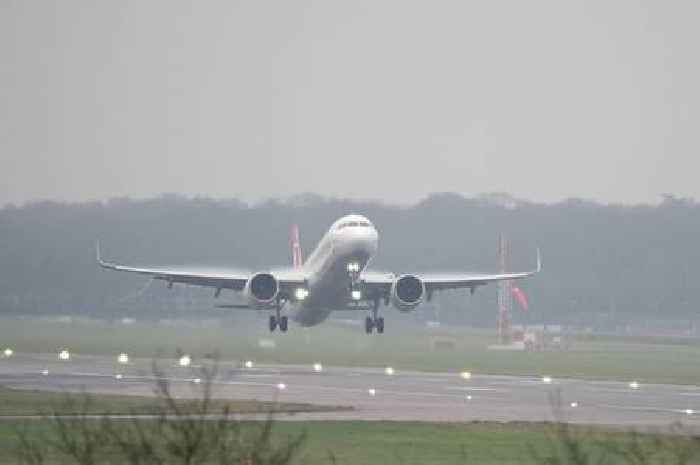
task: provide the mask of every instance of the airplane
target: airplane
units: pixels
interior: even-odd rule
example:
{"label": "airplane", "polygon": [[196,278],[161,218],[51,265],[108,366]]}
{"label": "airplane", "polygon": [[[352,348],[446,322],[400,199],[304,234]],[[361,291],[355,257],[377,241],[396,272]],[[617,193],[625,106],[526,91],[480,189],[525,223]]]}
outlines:
{"label": "airplane", "polygon": [[104,269],[141,274],[167,282],[169,289],[176,283],[209,287],[215,290],[214,296],[218,297],[223,289],[242,292],[247,303],[238,305],[219,305],[220,308],[268,310],[274,313],[269,318],[269,330],[287,332],[289,316],[302,327],[316,326],[327,319],[333,310],[363,310],[368,312],[365,322],[365,332],[383,334],[385,327],[384,318],[378,315],[380,304],[392,305],[401,312],[409,312],[425,301],[429,302],[436,291],[452,289],[469,289],[473,295],[476,287],[499,281],[524,279],[540,272],[542,267],[539,248],[536,267],[533,271],[494,274],[484,273],[397,274],[368,270],[367,266],[377,252],[379,235],[374,225],[364,216],[352,214],[343,217],[334,222],[307,260],[303,260],[298,227],[292,226],[291,237],[293,267],[289,269],[274,269],[254,272],[227,270],[162,268],[154,267],[144,268],[128,266],[105,261],[101,257],[99,243],[96,244],[97,262]]}

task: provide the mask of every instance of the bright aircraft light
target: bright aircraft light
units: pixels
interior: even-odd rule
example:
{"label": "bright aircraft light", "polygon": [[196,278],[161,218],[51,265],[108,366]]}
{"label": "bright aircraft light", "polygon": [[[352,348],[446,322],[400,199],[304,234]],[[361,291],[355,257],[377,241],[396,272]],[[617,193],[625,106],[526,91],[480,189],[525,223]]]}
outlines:
{"label": "bright aircraft light", "polygon": [[115,375],[115,379],[118,380],[119,380],[123,379],[123,375],[118,373],[118,374]]}
{"label": "bright aircraft light", "polygon": [[576,408],[578,407],[578,403],[576,402],[571,402],[570,405],[572,408]]}
{"label": "bright aircraft light", "polygon": [[189,367],[191,364],[191,358],[190,356],[185,354],[179,359],[179,365],[182,367]]}
{"label": "bright aircraft light", "polygon": [[370,388],[369,390],[368,388],[368,394],[373,397],[376,395],[376,390],[374,388]]}
{"label": "bright aircraft light", "polygon": [[629,387],[634,390],[640,389],[639,388],[640,386],[638,382],[637,381],[633,381],[629,383]]}
{"label": "bright aircraft light", "polygon": [[278,390],[283,391],[281,390],[286,390],[287,387],[285,383],[279,383],[277,386]]}
{"label": "bright aircraft light", "polygon": [[195,384],[199,384],[201,383],[201,379],[199,378],[195,378],[191,381]]}
{"label": "bright aircraft light", "polygon": [[393,375],[394,375],[394,369],[391,367],[386,367],[385,370],[385,374],[390,376]]}
{"label": "bright aircraft light", "polygon": [[254,361],[248,360],[244,363],[245,368],[249,368],[247,369],[253,368],[254,365],[253,362]]}
{"label": "bright aircraft light", "polygon": [[7,358],[11,357],[13,354],[14,353],[12,349],[8,348],[6,348],[3,353],[5,354],[3,355]]}
{"label": "bright aircraft light", "polygon": [[353,262],[349,262],[347,266],[347,270],[350,272],[358,272],[360,268],[360,267],[359,263]]}
{"label": "bright aircraft light", "polygon": [[43,376],[47,376],[49,374],[49,370],[45,369],[44,370],[43,369],[41,373]]}
{"label": "bright aircraft light", "polygon": [[360,300],[362,296],[361,291],[357,290],[353,290],[351,293],[351,296],[353,300]]}
{"label": "bright aircraft light", "polygon": [[318,373],[321,372],[322,372],[323,368],[322,364],[320,363],[315,363],[313,366],[313,370]]}
{"label": "bright aircraft light", "polygon": [[689,416],[694,414],[696,412],[692,409],[687,409],[684,411],[686,415],[690,415]]}
{"label": "bright aircraft light", "polygon": [[467,396],[466,394],[466,400],[468,401],[472,400],[472,396],[468,394]]}
{"label": "bright aircraft light", "polygon": [[70,354],[68,350],[61,350],[63,351],[59,352],[58,356],[60,360],[66,361],[70,360]]}
{"label": "bright aircraft light", "polygon": [[542,382],[546,384],[551,384],[552,382],[552,378],[549,376],[545,376],[542,378]]}
{"label": "bright aircraft light", "polygon": [[305,299],[308,296],[309,292],[307,289],[303,288],[300,287],[295,290],[295,296],[296,300],[301,301]]}
{"label": "bright aircraft light", "polygon": [[465,371],[460,374],[460,375],[463,379],[467,380],[471,379],[471,373],[467,371]]}
{"label": "bright aircraft light", "polygon": [[124,353],[121,353],[118,357],[118,359],[117,359],[120,364],[128,364],[129,362],[129,358],[128,354]]}

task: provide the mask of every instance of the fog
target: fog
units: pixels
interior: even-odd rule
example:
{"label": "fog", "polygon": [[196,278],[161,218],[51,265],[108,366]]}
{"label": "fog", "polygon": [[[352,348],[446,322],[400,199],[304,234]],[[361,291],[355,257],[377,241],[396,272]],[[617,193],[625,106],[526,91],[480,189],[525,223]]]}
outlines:
{"label": "fog", "polygon": [[663,193],[697,197],[699,72],[696,56],[698,4],[694,2],[560,2],[545,0],[524,3],[375,1],[343,2],[211,2],[150,1],[94,2],[82,0],[47,2],[8,0],[0,8],[0,204],[44,199],[81,201],[126,196],[145,198],[165,192],[258,200],[309,191],[329,195],[410,204],[433,192],[452,191],[468,195],[503,191],[534,201],[557,201],[571,197],[629,203],[658,203]]}

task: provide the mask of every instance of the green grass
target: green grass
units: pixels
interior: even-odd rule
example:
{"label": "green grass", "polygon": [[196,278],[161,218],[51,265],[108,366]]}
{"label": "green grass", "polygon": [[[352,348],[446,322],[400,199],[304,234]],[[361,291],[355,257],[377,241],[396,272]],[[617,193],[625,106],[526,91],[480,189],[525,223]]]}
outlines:
{"label": "green grass", "polygon": [[[206,326],[161,326],[142,324],[128,326],[95,322],[64,324],[33,320],[0,319],[0,347],[11,347],[18,353],[38,353],[55,352],[64,347],[77,354],[116,355],[121,352],[149,359],[157,354],[172,356],[179,349],[198,357],[218,352],[223,360],[239,360],[252,359],[258,362],[310,364],[319,361],[327,365],[354,366],[393,366],[398,369],[411,369],[431,371],[469,371],[486,374],[549,375],[559,377],[626,380],[636,379],[648,383],[653,382],[700,385],[700,342],[688,340],[681,344],[671,341],[656,343],[648,341],[602,338],[583,339],[575,342],[571,351],[521,352],[487,350],[487,346],[496,342],[495,333],[459,328],[444,328],[438,329],[389,327],[387,334],[367,336],[360,327],[343,327],[330,323],[307,329],[292,327],[288,334],[268,333],[265,320],[260,319],[235,328],[214,324]],[[453,340],[455,351],[433,350],[433,342],[439,338]],[[273,340],[277,346],[274,350],[262,348],[258,345],[261,339]]]}
{"label": "green grass", "polygon": [[[560,454],[560,441],[553,442],[552,427],[544,424],[510,424],[490,423],[444,424],[394,422],[279,422],[274,425],[273,443],[281,444],[289,438],[306,432],[306,439],[300,453],[292,463],[311,465],[336,463],[358,465],[381,464],[425,465],[440,464],[517,465],[543,463],[535,459],[533,452],[539,457],[543,457]],[[10,422],[0,422],[0,450],[11,451],[16,445],[16,430],[21,429],[36,437],[43,434],[50,439],[55,437],[48,421],[35,421],[23,424]],[[591,433],[580,428],[573,428],[573,435],[584,451],[598,453],[603,450],[596,441],[603,439],[609,444],[620,446],[635,444],[635,439],[625,433],[599,431]],[[648,452],[646,464],[672,464],[678,462],[670,461],[662,462],[661,457],[650,455],[659,453],[658,448],[669,448],[673,444],[688,445],[683,438],[677,440],[682,442],[666,444],[649,435],[637,440],[636,444]],[[17,463],[7,454],[0,460],[0,464],[7,465]],[[245,422],[242,428],[252,430],[260,426]],[[606,463],[617,464],[628,463],[617,457]]]}
{"label": "green grass", "polygon": [[[13,416],[38,415],[54,413],[63,414],[151,414],[157,411],[157,400],[152,397],[131,396],[99,394],[86,397],[82,395],[39,391],[9,389],[4,387],[0,387],[0,416]],[[233,413],[263,413],[273,411],[283,413],[325,411],[334,411],[338,408],[296,403],[284,403],[266,402],[251,400],[234,400],[212,399],[211,408],[215,411],[221,411],[226,407]],[[177,403],[182,409],[190,410],[196,405],[194,400],[178,399]]]}

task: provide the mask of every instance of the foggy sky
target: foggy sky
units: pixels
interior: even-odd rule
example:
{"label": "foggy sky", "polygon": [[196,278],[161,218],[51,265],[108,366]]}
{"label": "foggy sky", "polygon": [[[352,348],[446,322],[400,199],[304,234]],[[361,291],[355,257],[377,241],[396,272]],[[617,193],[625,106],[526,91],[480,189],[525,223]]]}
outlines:
{"label": "foggy sky", "polygon": [[454,191],[468,195],[501,190],[533,201],[554,201],[573,196],[624,203],[657,202],[661,193],[700,197],[698,128],[700,121],[698,2],[560,0],[419,2],[404,1],[185,1],[1,0],[0,5],[0,205],[40,199],[83,200],[129,195],[143,198],[165,192],[254,200],[305,192],[410,203],[431,192]]}

